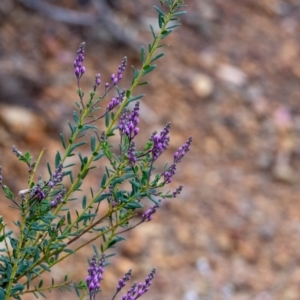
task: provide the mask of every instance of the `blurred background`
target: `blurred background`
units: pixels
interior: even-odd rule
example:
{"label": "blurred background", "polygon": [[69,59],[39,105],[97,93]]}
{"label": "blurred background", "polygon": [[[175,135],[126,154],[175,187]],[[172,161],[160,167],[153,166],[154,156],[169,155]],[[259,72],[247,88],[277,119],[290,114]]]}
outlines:
{"label": "blurred background", "polygon": [[[118,279],[132,267],[135,280],[141,281],[155,266],[158,272],[152,288],[142,299],[225,300],[300,300],[300,171],[300,0],[186,0],[188,15],[182,17],[182,26],[166,39],[171,46],[163,50],[168,55],[159,61],[157,70],[148,75],[149,85],[136,91],[147,94],[142,101],[140,145],[144,143],[154,130],[161,130],[168,121],[172,122],[170,149],[160,158],[159,167],[171,161],[174,152],[191,134],[194,140],[192,149],[179,166],[170,190],[183,183],[185,189],[178,198],[164,202],[153,221],[137,228],[127,235],[128,239],[117,247],[118,256],[111,258],[112,265],[106,269],[102,300],[113,294]],[[42,148],[46,148],[45,159],[53,163],[56,150],[60,149],[59,132],[68,133],[66,120],[71,120],[76,98],[76,82],[73,70],[73,61],[80,42],[86,41],[85,72],[82,82],[83,89],[88,93],[94,82],[94,75],[100,71],[103,83],[116,71],[123,57],[128,55],[128,65],[139,66],[139,48],[150,41],[149,24],[157,25],[156,15],[152,8],[156,1],[114,0],[0,0],[0,163],[3,167],[4,181],[16,192],[26,187],[27,170],[11,153],[12,144],[24,152],[29,149],[36,158]],[[85,279],[88,257],[93,252],[87,248],[51,273],[59,281],[67,273],[76,280]],[[18,215],[1,194],[0,213],[12,229],[16,228],[10,221]],[[51,292],[47,299],[75,299],[75,294]],[[127,88],[131,79],[131,71],[129,66],[119,87]],[[91,177],[90,184],[98,184],[98,178]],[[41,174],[46,176],[46,170],[40,170]]]}

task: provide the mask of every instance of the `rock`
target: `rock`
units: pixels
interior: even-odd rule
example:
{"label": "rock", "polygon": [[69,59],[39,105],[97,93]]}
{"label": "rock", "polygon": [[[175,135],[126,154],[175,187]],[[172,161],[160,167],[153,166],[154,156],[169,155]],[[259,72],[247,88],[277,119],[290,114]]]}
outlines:
{"label": "rock", "polygon": [[0,113],[0,120],[8,127],[9,131],[14,134],[18,134],[29,141],[34,142],[40,141],[38,140],[43,138],[42,137],[45,128],[45,124],[42,118],[40,118],[37,114],[30,110],[22,107],[16,106],[1,106]]}
{"label": "rock", "polygon": [[225,64],[221,64],[218,68],[216,72],[217,77],[222,80],[228,83],[232,84],[237,87],[240,87],[244,86],[247,82],[247,76],[245,72],[239,68],[232,65]]}
{"label": "rock", "polygon": [[197,96],[201,97],[202,98],[207,97],[211,95],[214,89],[214,85],[212,80],[208,75],[200,73],[197,74],[192,77],[192,87]]}
{"label": "rock", "polygon": [[296,179],[295,174],[293,170],[289,164],[287,156],[283,154],[279,154],[277,158],[277,161],[275,166],[273,170],[273,175],[277,180],[282,181],[286,183],[294,183]]}

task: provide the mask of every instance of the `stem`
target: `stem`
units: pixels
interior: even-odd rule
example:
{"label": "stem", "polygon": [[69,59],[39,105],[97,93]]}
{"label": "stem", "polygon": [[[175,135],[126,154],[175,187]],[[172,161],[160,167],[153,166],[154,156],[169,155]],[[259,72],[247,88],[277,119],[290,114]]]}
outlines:
{"label": "stem", "polygon": [[5,298],[5,300],[7,300],[9,299],[13,284],[16,279],[17,278],[15,278],[18,266],[18,263],[20,255],[22,248],[24,238],[24,231],[26,223],[25,220],[26,213],[23,213],[22,216],[22,221],[20,229],[20,234],[18,242],[18,246],[16,252],[11,274],[6,291]]}
{"label": "stem", "polygon": [[[140,71],[138,75],[133,82],[129,90],[129,95],[132,95],[131,94],[138,84],[140,80],[143,75],[143,70],[145,66],[149,65],[154,54],[154,53],[157,49],[158,45],[161,40],[163,35],[164,34],[161,33],[165,31],[170,20],[172,18],[173,12],[174,7],[172,7],[167,15],[164,23],[158,35],[154,41],[152,45],[151,50],[148,55],[145,61],[142,65],[141,71]],[[127,96],[122,103],[120,107],[116,113],[114,118],[109,126],[106,131],[106,133],[109,133],[114,125],[116,121],[121,114],[125,107],[127,106],[129,99]],[[175,4],[172,5],[175,6]]]}
{"label": "stem", "polygon": [[[73,282],[71,281],[62,283],[58,284],[55,284],[50,286],[34,289],[28,290],[24,292],[22,292],[22,294],[37,292],[45,290],[49,290],[55,288],[63,287],[71,284]],[[14,295],[20,295],[21,293],[21,292],[17,293]]]}
{"label": "stem", "polygon": [[[94,241],[100,237],[113,230],[117,228],[121,225],[129,221],[132,217],[131,215],[129,218],[127,218],[116,224],[115,224],[113,228],[109,228],[106,230],[98,234],[98,235],[86,242],[74,249],[74,252],[76,252],[90,243]],[[60,258],[56,261],[48,265],[50,269],[52,267],[63,260],[73,254],[74,253],[69,253],[64,256]],[[47,270],[43,269],[41,271],[40,269],[39,275],[33,275],[31,279],[32,280],[44,273]],[[59,252],[61,252],[59,248],[58,250],[54,250],[53,253],[49,254],[49,258],[50,257],[57,254]],[[27,271],[26,269],[26,273],[30,272],[35,266],[31,266]],[[37,264],[39,264],[43,262],[43,258],[42,258],[38,260]],[[18,280],[24,276],[25,275],[22,275],[18,277],[15,279]],[[26,282],[23,284],[25,285],[28,283]]]}

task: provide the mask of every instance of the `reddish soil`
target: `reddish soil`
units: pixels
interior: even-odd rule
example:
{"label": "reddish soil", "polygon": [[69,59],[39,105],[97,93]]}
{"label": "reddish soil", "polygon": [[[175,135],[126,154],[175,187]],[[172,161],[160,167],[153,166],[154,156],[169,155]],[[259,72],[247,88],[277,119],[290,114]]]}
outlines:
{"label": "reddish soil", "polygon": [[[142,103],[140,144],[144,143],[154,130],[160,130],[168,121],[172,121],[171,144],[169,151],[160,158],[159,166],[172,159],[172,154],[191,134],[194,140],[192,149],[180,165],[170,188],[174,189],[180,184],[184,184],[184,191],[177,199],[165,201],[152,221],[137,228],[128,234],[128,240],[117,247],[118,256],[111,259],[112,265],[106,269],[102,299],[108,299],[114,292],[117,280],[129,269],[133,268],[134,280],[141,280],[154,266],[158,271],[151,291],[142,299],[229,300],[300,300],[300,171],[300,5],[298,0],[239,0],[187,0],[187,15],[182,18],[182,26],[166,39],[170,46],[164,49],[167,55],[158,64],[157,70],[148,76],[150,84],[139,91],[147,94]],[[100,72],[104,82],[116,70],[124,55],[128,56],[129,65],[139,66],[139,52],[135,45],[147,44],[151,36],[147,30],[148,22],[156,23],[155,14],[150,10],[155,1],[110,1],[112,17],[89,25],[69,24],[54,19],[26,6],[17,0],[1,0],[0,8],[0,163],[3,167],[5,182],[16,192],[26,187],[26,170],[13,156],[10,146],[15,145],[22,151],[30,150],[35,157],[44,146],[47,160],[53,163],[55,152],[60,145],[59,132],[68,132],[66,120],[71,119],[76,97],[76,84],[73,72],[73,60],[79,44],[84,40],[86,44],[86,73],[82,81],[86,93],[92,87],[95,73]],[[52,273],[59,281],[67,273],[77,281],[86,278],[86,257],[92,253],[90,249],[82,252]],[[96,16],[96,8],[88,1],[63,0],[59,6]],[[12,216],[17,218],[17,212],[8,208],[9,204],[2,195],[0,213],[13,229]],[[47,299],[70,299],[70,293],[51,293]],[[131,78],[129,67],[120,86],[126,88]],[[98,184],[97,178],[91,177],[90,184]]]}

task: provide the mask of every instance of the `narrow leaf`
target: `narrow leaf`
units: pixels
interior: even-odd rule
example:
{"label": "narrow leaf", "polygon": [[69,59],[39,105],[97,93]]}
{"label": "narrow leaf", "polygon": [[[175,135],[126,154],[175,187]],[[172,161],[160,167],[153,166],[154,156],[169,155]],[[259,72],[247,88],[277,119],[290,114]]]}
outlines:
{"label": "narrow leaf", "polygon": [[101,188],[105,188],[105,187],[107,176],[105,173],[102,178],[101,184]]}
{"label": "narrow leaf", "polygon": [[61,158],[60,153],[57,151],[55,158],[55,167],[57,168],[61,162],[62,161]]}
{"label": "narrow leaf", "polygon": [[145,49],[143,45],[141,48],[141,59],[142,63],[144,63],[146,58],[145,53]]}
{"label": "narrow leaf", "polygon": [[164,12],[158,7],[154,5],[154,7],[153,5],[154,9],[159,13],[157,14],[164,16]]}
{"label": "narrow leaf", "polygon": [[153,36],[154,39],[156,39],[156,36],[152,25],[150,25],[151,32]]}
{"label": "narrow leaf", "polygon": [[152,58],[150,62],[152,62],[159,59],[160,58],[165,55],[165,53],[161,53],[157,55],[153,58]]}
{"label": "narrow leaf", "polygon": [[60,138],[64,149],[66,149],[66,146],[63,134],[61,132],[60,134]]}

